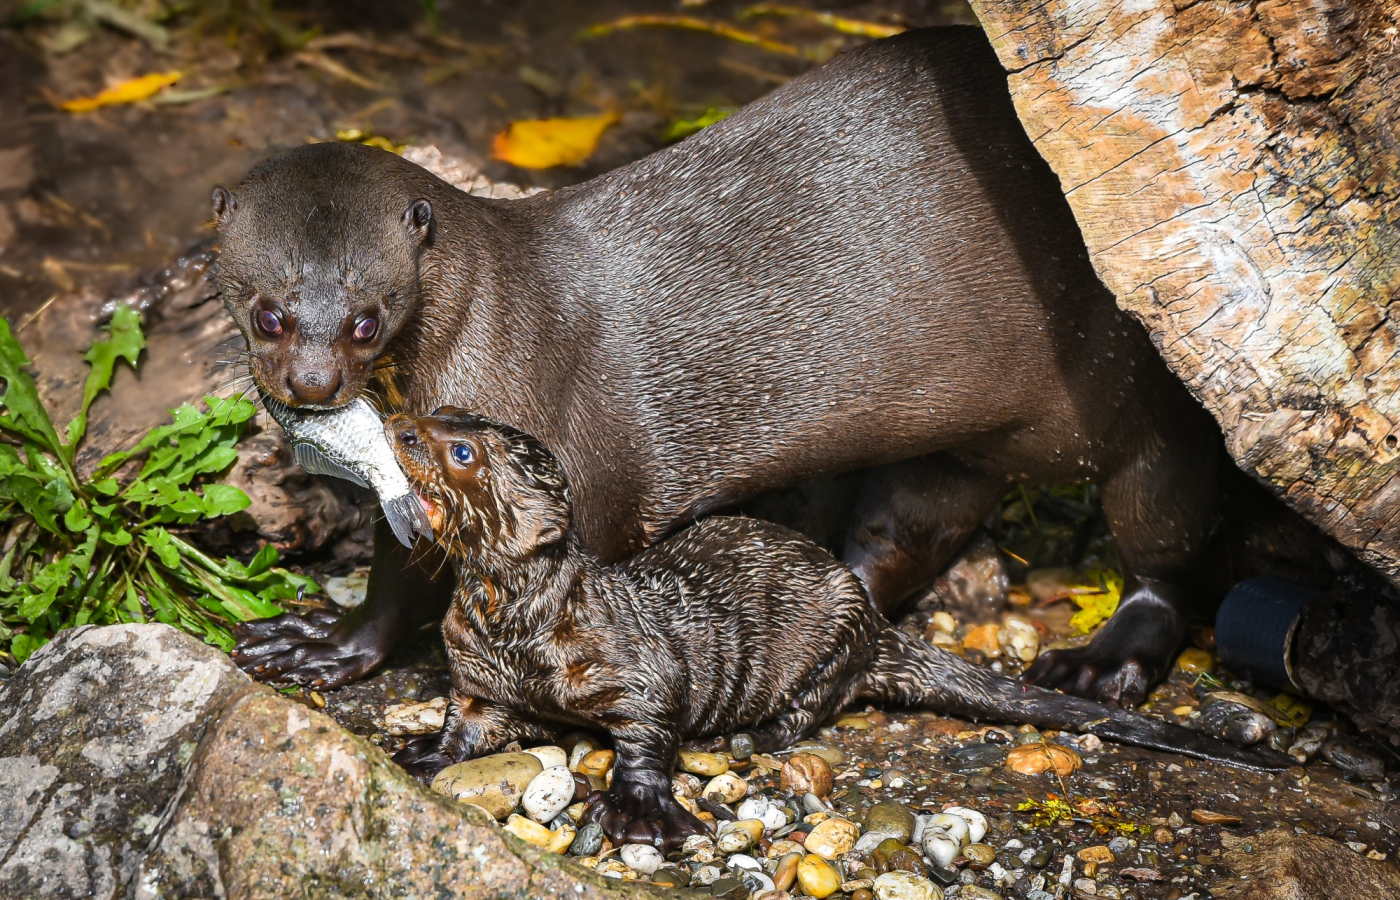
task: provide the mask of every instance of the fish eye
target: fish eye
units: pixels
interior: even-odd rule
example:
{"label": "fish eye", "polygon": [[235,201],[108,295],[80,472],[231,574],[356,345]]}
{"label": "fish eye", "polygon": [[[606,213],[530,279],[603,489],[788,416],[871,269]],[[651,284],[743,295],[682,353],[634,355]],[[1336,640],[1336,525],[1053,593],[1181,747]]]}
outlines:
{"label": "fish eye", "polygon": [[269,337],[276,337],[282,334],[283,330],[282,318],[275,311],[268,309],[262,309],[255,312],[254,321],[259,331]]}
{"label": "fish eye", "polygon": [[366,316],[357,322],[352,335],[353,339],[359,342],[366,342],[372,340],[377,333],[378,327],[377,320],[371,316]]}
{"label": "fish eye", "polygon": [[452,460],[458,465],[462,467],[467,467],[473,464],[476,460],[476,455],[475,451],[469,444],[463,443],[456,443],[451,446],[450,451]]}

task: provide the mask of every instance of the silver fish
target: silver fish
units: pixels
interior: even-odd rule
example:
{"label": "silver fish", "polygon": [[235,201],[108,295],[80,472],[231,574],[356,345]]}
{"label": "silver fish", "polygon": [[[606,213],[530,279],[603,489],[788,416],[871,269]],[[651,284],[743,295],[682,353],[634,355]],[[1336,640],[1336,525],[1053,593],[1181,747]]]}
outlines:
{"label": "silver fish", "polygon": [[268,412],[282,427],[291,441],[297,462],[308,472],[342,478],[376,492],[388,524],[399,541],[407,547],[412,547],[415,531],[432,540],[432,530],[422,506],[397,461],[383,430],[383,423],[371,404],[362,397],[344,406],[325,411],[293,408],[264,395],[262,399]]}

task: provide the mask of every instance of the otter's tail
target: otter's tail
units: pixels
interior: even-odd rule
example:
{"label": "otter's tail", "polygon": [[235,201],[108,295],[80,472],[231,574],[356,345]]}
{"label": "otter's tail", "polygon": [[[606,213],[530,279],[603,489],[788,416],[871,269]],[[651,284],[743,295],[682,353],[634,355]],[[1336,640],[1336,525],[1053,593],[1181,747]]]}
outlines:
{"label": "otter's tail", "polygon": [[1041,727],[1092,733],[1102,738],[1203,759],[1216,760],[1252,769],[1279,770],[1294,764],[1290,758],[1266,749],[1244,747],[1128,710],[1026,684],[978,667],[917,637],[886,627],[879,635],[876,654],[857,692],[857,697],[931,710],[973,719],[1032,724]]}

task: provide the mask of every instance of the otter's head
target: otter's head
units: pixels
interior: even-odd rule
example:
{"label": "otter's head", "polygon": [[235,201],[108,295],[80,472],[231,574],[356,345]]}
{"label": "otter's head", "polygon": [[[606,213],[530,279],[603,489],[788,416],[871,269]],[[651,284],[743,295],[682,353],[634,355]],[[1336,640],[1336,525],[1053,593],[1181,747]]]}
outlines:
{"label": "otter's head", "polygon": [[433,242],[434,213],[424,194],[431,191],[434,179],[422,169],[388,152],[356,144],[326,143],[296,148],[262,163],[232,192],[221,187],[213,190],[213,215],[222,240],[219,279],[225,304],[248,342],[252,375],[263,392],[288,405],[327,408],[352,401],[367,384],[375,360],[417,303],[421,255]]}
{"label": "otter's head", "polygon": [[568,486],[556,458],[534,438],[516,429],[451,407],[440,408],[431,416],[394,415],[385,424],[386,433],[400,463],[423,504],[436,534],[451,555],[476,560],[522,560],[563,539],[570,524],[572,506]]}

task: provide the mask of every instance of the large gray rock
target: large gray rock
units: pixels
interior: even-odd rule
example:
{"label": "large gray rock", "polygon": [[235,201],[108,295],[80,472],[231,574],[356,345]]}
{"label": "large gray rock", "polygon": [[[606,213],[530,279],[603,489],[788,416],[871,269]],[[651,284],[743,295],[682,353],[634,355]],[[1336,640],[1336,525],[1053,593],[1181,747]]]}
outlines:
{"label": "large gray rock", "polygon": [[54,897],[155,900],[159,898],[365,898],[631,898],[660,896],[658,888],[609,880],[507,834],[484,812],[429,791],[392,763],[378,747],[341,729],[330,717],[254,684],[218,651],[163,625],[124,625],[63,631],[0,687],[0,900]]}
{"label": "large gray rock", "polygon": [[0,893],[0,897],[114,897],[128,881],[213,714],[239,691],[261,691],[219,651],[164,625],[121,625],[102,628],[85,627],[62,632],[0,685]]}

